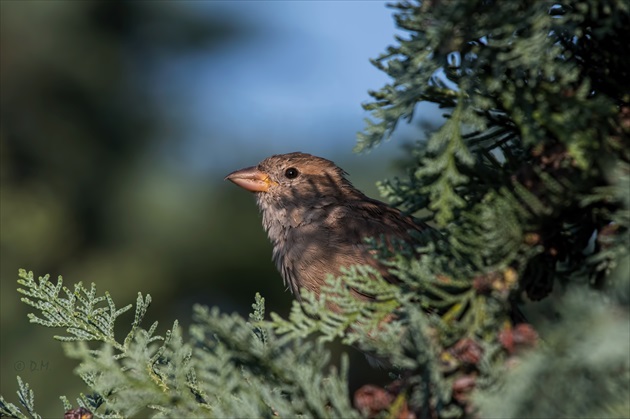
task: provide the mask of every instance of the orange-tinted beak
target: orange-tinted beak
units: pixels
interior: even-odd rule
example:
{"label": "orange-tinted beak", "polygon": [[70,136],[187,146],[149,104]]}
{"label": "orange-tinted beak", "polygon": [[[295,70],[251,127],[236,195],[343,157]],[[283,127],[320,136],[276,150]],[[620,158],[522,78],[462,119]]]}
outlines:
{"label": "orange-tinted beak", "polygon": [[239,186],[251,192],[264,192],[268,190],[270,186],[276,184],[276,182],[272,181],[267,174],[259,170],[255,167],[250,167],[235,171],[226,176],[225,180],[229,180]]}

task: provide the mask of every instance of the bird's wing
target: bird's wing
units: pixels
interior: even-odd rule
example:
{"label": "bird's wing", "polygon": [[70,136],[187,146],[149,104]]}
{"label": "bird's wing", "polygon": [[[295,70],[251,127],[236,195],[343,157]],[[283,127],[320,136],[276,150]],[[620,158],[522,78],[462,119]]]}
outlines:
{"label": "bird's wing", "polygon": [[420,231],[431,228],[424,224],[415,223],[412,218],[405,215],[396,209],[376,200],[365,198],[360,200],[347,202],[345,205],[332,208],[328,215],[327,226],[331,229],[330,236],[331,246],[339,249],[336,262],[341,266],[348,266],[358,264],[366,264],[377,269],[387,281],[394,283],[398,281],[376,258],[376,250],[366,242],[366,238],[371,237],[385,245],[390,251],[394,252],[400,249],[400,242],[414,244],[418,241],[411,232]]}

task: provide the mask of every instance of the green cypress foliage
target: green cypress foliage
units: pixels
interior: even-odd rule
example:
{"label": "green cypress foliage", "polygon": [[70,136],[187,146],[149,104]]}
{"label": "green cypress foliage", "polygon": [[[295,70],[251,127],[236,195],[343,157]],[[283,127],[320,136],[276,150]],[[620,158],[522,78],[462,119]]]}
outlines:
{"label": "green cypress foliage", "polygon": [[[60,337],[68,356],[79,360],[78,373],[89,390],[72,400],[62,397],[63,408],[83,406],[99,417],[120,417],[133,415],[239,417],[341,417],[384,416],[428,418],[495,417],[630,417],[630,236],[630,45],[627,41],[630,7],[625,1],[586,0],[562,3],[538,1],[437,0],[394,4],[396,24],[407,33],[373,63],[391,77],[391,83],[372,93],[374,101],[363,106],[373,114],[358,141],[357,151],[370,150],[389,137],[401,121],[412,121],[417,104],[425,100],[442,106],[447,121],[423,143],[415,144],[407,176],[380,183],[382,194],[410,214],[428,208],[427,218],[437,229],[420,237],[425,245],[393,254],[373,243],[381,257],[402,281],[398,287],[387,283],[369,267],[348,267],[340,278],[330,278],[321,297],[305,293],[302,305],[295,303],[287,320],[275,314],[265,319],[264,299],[257,294],[250,319],[195,306],[192,326],[185,332],[176,322],[164,336],[155,335],[157,325],[143,326],[151,296],[138,296],[134,321],[121,342],[118,316],[132,307],[117,308],[111,298],[79,283],[73,290],[21,270],[19,281],[24,302],[35,309],[30,322],[66,330]],[[358,390],[352,403],[347,384],[348,361],[343,356],[340,368],[330,365],[326,343],[334,338],[361,349],[392,372],[392,386]],[[18,406],[0,397],[0,413],[14,417],[37,417],[34,393],[19,377]],[[351,289],[377,296],[374,301],[356,301]],[[528,323],[513,308],[522,307]],[[329,311],[330,303],[341,309],[337,314]]]}

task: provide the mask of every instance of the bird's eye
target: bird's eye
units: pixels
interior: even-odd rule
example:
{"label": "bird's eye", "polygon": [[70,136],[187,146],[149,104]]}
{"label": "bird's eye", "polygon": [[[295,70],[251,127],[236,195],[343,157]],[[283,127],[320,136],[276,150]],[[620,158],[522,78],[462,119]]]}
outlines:
{"label": "bird's eye", "polygon": [[291,167],[291,168],[286,169],[285,173],[285,177],[289,179],[292,179],[296,178],[299,174],[298,170],[295,168]]}

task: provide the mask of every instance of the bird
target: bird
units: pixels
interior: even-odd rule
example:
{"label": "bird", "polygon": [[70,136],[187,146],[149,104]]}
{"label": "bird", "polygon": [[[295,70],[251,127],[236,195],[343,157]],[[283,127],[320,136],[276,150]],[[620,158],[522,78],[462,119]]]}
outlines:
{"label": "bird", "polygon": [[[329,275],[340,276],[342,267],[357,265],[367,265],[373,267],[390,283],[397,283],[397,279],[376,257],[377,251],[365,240],[372,237],[392,250],[403,243],[413,244],[418,242],[418,235],[414,234],[431,228],[385,203],[367,196],[352,185],[346,172],[330,160],[302,152],[273,155],[261,161],[258,165],[238,170],[227,175],[225,179],[254,194],[257,205],[262,215],[262,224],[272,245],[272,258],[287,287],[300,302],[302,290],[307,290],[319,297]],[[354,290],[358,298],[375,298]]]}

